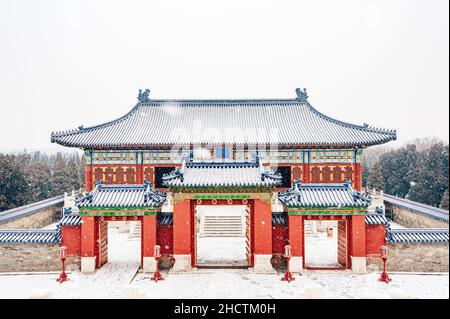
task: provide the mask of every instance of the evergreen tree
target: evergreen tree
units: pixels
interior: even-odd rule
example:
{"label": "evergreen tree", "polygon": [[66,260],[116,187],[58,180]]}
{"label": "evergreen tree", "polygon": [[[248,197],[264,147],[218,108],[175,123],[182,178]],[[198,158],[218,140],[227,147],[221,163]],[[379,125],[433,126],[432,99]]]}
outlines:
{"label": "evergreen tree", "polygon": [[383,190],[384,190],[384,183],[383,176],[381,170],[380,164],[376,163],[372,168],[370,171],[369,177],[367,179],[367,185],[370,189]]}
{"label": "evergreen tree", "polygon": [[29,188],[29,177],[26,168],[30,160],[29,156],[25,154],[15,155],[6,155],[0,154],[0,211],[2,211],[24,205],[30,203],[32,199],[32,194]]}
{"label": "evergreen tree", "polygon": [[445,145],[441,142],[432,145],[430,148],[423,152],[423,155],[418,163],[413,184],[409,193],[408,196],[411,200],[434,206],[439,206],[445,192],[448,188],[449,178],[449,144]]}
{"label": "evergreen tree", "polygon": [[80,162],[79,157],[77,153],[70,155],[68,162],[68,168],[70,175],[70,179],[72,187],[73,190],[77,190],[81,188],[81,185],[80,180],[81,180],[79,168]]}
{"label": "evergreen tree", "polygon": [[81,160],[79,165],[80,179],[80,184],[83,189],[84,189],[85,185],[85,163],[86,159],[84,153],[81,158]]}
{"label": "evergreen tree", "polygon": [[440,208],[444,209],[449,210],[449,189],[447,189],[444,194],[441,201],[440,206]]}
{"label": "evergreen tree", "polygon": [[371,170],[370,170],[368,166],[363,163],[362,168],[362,186],[365,187],[367,186],[367,182],[370,175]]}
{"label": "evergreen tree", "polygon": [[51,169],[48,163],[44,161],[32,161],[27,168],[30,179],[29,183],[30,185],[30,191],[32,194],[32,201],[38,201],[43,200],[49,198],[52,194],[52,176]]}
{"label": "evergreen tree", "polygon": [[411,185],[411,181],[415,179],[415,171],[419,153],[416,150],[416,146],[410,144],[405,147],[383,154],[380,158],[380,167],[383,178],[384,188],[386,193],[404,198],[409,192]]}
{"label": "evergreen tree", "polygon": [[54,197],[55,196],[61,195],[65,192],[70,192],[72,189],[72,185],[71,175],[66,162],[61,153],[57,153],[53,165],[53,185],[52,189]]}

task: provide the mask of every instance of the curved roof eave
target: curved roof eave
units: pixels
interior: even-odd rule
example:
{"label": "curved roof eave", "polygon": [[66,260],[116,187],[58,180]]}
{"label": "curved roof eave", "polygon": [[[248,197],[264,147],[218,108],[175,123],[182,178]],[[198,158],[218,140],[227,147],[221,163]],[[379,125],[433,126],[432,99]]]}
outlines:
{"label": "curved roof eave", "polygon": [[[130,117],[132,114],[142,106],[148,106],[152,104],[192,104],[195,106],[205,106],[201,103],[216,105],[231,104],[278,104],[283,107],[283,103],[296,103],[305,105],[312,113],[326,121],[361,132],[367,132],[384,135],[375,137],[366,141],[346,141],[341,143],[337,142],[288,142],[282,141],[276,144],[286,147],[286,146],[308,148],[362,148],[374,145],[386,143],[397,138],[395,130],[380,129],[371,127],[366,124],[362,126],[341,121],[328,116],[318,111],[307,101],[300,101],[296,99],[280,99],[276,100],[270,99],[260,99],[256,100],[151,100],[147,103],[138,102],[130,111],[123,116],[111,121],[101,124],[85,128],[82,127],[72,130],[56,132],[52,132],[50,141],[65,146],[86,149],[143,149],[151,147],[160,147],[165,146],[169,147],[176,144],[183,145],[196,145],[199,143],[189,143],[185,142],[177,143],[152,142],[134,143],[97,143],[78,141],[71,141],[64,138],[107,128],[123,121]],[[234,145],[258,145],[265,144],[270,145],[270,142],[265,143],[253,142],[244,142],[230,143]],[[204,142],[199,144],[216,144]]]}

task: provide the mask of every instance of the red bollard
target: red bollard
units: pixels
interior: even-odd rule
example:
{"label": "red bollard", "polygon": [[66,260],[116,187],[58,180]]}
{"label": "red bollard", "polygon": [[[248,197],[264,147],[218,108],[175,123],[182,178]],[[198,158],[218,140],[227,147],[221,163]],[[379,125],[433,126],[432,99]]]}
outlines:
{"label": "red bollard", "polygon": [[285,248],[286,267],[286,272],[282,278],[281,279],[282,281],[286,281],[289,283],[295,279],[292,275],[289,268],[289,264],[291,256],[291,247],[290,245],[286,245]]}
{"label": "red bollard", "polygon": [[381,257],[383,261],[383,272],[378,280],[383,282],[388,283],[393,280],[389,277],[389,276],[386,271],[387,252],[387,246],[382,246],[381,249]]}
{"label": "red bollard", "polygon": [[161,256],[160,251],[160,247],[159,245],[155,245],[154,248],[154,256],[156,263],[156,270],[152,278],[151,276],[151,280],[156,282],[159,280],[165,280],[159,271],[158,260],[159,260]]}
{"label": "red bollard", "polygon": [[57,282],[61,283],[68,280],[67,274],[65,272],[65,260],[67,256],[67,247],[65,246],[61,246],[59,250],[59,254],[61,259],[62,265],[62,271],[59,277],[59,278],[56,279]]}

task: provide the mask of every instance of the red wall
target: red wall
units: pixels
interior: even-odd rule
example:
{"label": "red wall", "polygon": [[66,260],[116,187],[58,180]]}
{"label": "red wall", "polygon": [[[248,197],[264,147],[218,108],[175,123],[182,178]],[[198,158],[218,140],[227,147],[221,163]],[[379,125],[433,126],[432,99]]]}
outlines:
{"label": "red wall", "polygon": [[272,215],[271,204],[257,199],[253,201],[254,212],[253,216],[254,222],[253,229],[254,235],[253,250],[254,254],[272,254]]}
{"label": "red wall", "polygon": [[61,230],[61,234],[62,238],[61,245],[67,247],[67,254],[72,255],[81,255],[81,226],[64,226]]}
{"label": "red wall", "polygon": [[384,245],[386,245],[385,236],[386,238],[386,229],[385,225],[367,225],[366,228],[366,254],[368,255],[372,255],[374,254],[379,255],[380,253],[380,247]]}
{"label": "red wall", "polygon": [[272,253],[284,253],[285,249],[285,245],[289,244],[288,243],[288,227],[284,225],[273,225],[272,230]]}
{"label": "red wall", "polygon": [[158,225],[157,228],[157,244],[161,246],[161,253],[166,254],[172,254],[173,252],[173,229],[172,225]]}

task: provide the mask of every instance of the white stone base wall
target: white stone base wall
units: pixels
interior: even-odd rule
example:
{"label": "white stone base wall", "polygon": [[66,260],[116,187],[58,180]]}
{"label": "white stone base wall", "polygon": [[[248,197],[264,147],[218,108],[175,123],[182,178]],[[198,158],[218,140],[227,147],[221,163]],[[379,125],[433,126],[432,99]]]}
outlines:
{"label": "white stone base wall", "polygon": [[175,260],[175,262],[171,271],[172,272],[188,272],[192,270],[191,261],[191,254],[174,254],[173,256]]}
{"label": "white stone base wall", "polygon": [[276,272],[272,266],[271,262],[272,254],[255,254],[254,257],[254,264],[253,271],[256,273],[276,273]]}
{"label": "white stone base wall", "polygon": [[154,257],[143,257],[143,272],[148,273],[152,273],[156,271],[156,261]]}
{"label": "white stone base wall", "polygon": [[95,256],[93,257],[81,257],[81,272],[84,273],[91,273],[95,272],[96,266],[96,258]]}
{"label": "white stone base wall", "polygon": [[352,273],[361,274],[367,273],[366,264],[366,257],[357,257],[351,256]]}
{"label": "white stone base wall", "polygon": [[303,257],[299,256],[295,256],[291,257],[289,266],[290,270],[290,272],[295,273],[302,273],[303,271]]}

